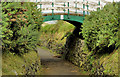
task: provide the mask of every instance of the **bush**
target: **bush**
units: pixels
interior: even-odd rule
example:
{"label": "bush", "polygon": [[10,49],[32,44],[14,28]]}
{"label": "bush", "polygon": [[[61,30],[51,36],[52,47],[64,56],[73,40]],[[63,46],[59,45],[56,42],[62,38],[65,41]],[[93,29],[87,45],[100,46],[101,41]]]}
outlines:
{"label": "bush", "polygon": [[94,11],[93,13],[92,11],[90,15],[86,16],[84,22],[82,26],[83,27],[82,29],[82,33],[86,43],[89,49],[93,51],[97,50],[97,52],[100,52],[102,50],[107,47],[107,48],[112,47],[118,48],[119,44],[120,45],[118,41],[119,40],[118,37],[118,31],[119,33],[118,27],[120,26],[118,20],[119,19],[118,12],[118,4],[116,3],[113,3],[105,5],[105,6],[102,10]]}
{"label": "bush", "polygon": [[36,9],[36,5],[35,3],[31,3],[27,2],[28,3],[18,2],[2,2],[2,21],[0,21],[0,30],[2,30],[1,34],[0,35],[1,40],[2,38],[1,42],[2,40],[2,48],[3,52],[11,52],[20,54],[23,53],[28,52],[28,50],[33,50],[35,49],[38,42],[39,36],[40,25],[42,24],[42,19],[44,18],[42,18],[40,9]]}

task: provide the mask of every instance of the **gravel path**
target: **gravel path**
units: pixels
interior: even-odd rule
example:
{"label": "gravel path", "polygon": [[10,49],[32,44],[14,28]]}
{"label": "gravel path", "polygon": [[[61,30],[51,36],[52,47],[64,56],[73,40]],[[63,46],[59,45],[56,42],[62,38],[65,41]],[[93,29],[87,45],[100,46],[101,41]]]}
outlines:
{"label": "gravel path", "polygon": [[60,58],[54,57],[54,55],[47,50],[46,50],[39,48],[38,49],[38,54],[39,54],[41,59],[41,63],[43,67],[43,70],[42,75],[86,75],[84,74],[83,74],[79,72],[79,68],[71,63]]}

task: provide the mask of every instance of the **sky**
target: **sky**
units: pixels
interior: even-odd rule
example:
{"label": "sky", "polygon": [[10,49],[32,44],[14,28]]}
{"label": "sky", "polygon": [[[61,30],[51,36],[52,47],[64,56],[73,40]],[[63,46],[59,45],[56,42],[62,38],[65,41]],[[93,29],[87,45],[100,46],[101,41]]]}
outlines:
{"label": "sky", "polygon": [[[100,0],[100,1],[104,1],[111,2],[114,0]],[[93,2],[98,1],[99,1],[99,0],[85,0],[88,1],[93,1],[91,2],[95,1]],[[53,1],[55,0],[42,0],[41,1]],[[115,0],[113,1],[117,2],[120,1],[120,0]],[[75,0],[66,0],[69,1],[77,1]],[[34,1],[35,3],[36,0],[30,0],[30,1]],[[82,0],[76,0],[79,1],[84,1]],[[55,1],[60,1],[61,0],[57,0]],[[36,1],[40,1],[40,0],[38,0]]]}

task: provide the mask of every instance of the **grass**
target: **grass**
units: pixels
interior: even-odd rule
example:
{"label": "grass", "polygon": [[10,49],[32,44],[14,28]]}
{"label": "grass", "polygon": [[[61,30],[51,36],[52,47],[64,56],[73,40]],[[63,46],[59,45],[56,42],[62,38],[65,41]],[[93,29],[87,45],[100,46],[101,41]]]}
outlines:
{"label": "grass", "polygon": [[[65,38],[64,36],[68,33],[73,31],[75,27],[76,26],[74,26],[71,24],[67,22],[63,21],[59,21],[55,24],[47,24],[43,27],[41,27],[40,35],[41,34],[40,40],[42,41],[47,40],[48,41],[53,40],[55,43],[64,45],[66,41],[66,38],[65,40],[66,36]],[[63,41],[62,39],[61,41],[61,39],[64,37]]]}
{"label": "grass", "polygon": [[[37,61],[41,58],[38,57],[36,52],[32,51],[28,53],[27,53],[22,56],[19,56],[12,53],[8,54],[7,53],[3,54],[2,59],[2,75],[24,75],[26,71],[25,72],[25,67],[27,67],[31,65],[33,62],[34,64],[36,60]],[[38,76],[40,74],[40,70],[38,74],[37,72]]]}
{"label": "grass", "polygon": [[37,46],[40,48],[44,49],[45,50],[50,50],[48,48],[44,47]]}
{"label": "grass", "polygon": [[[50,50],[48,50],[56,56],[59,55],[57,56],[61,55],[57,53],[61,53],[61,51],[59,51],[59,49],[63,48],[66,42],[67,35],[68,37],[70,32],[71,34],[75,28],[76,27],[71,24],[67,22],[61,20],[59,21],[55,24],[46,24],[45,22],[45,25],[41,27],[41,31],[40,32],[41,36],[40,37],[40,41],[43,43],[40,43],[43,49],[47,49],[47,46],[49,42],[53,42],[51,43],[52,49],[54,50],[53,52],[50,48]],[[65,51],[62,51],[62,53],[63,52]]]}
{"label": "grass", "polygon": [[43,27],[41,27],[41,32],[40,30],[41,36],[44,36],[44,34],[49,36],[49,38],[52,33],[55,37],[53,37],[57,40],[61,39],[67,32],[72,32],[73,31],[75,27],[71,24],[64,21],[58,21],[58,23],[54,24],[48,24]]}
{"label": "grass", "polygon": [[[118,75],[118,65],[119,65],[118,61],[118,57],[119,53],[118,55],[119,51],[120,53],[119,48],[118,50],[114,50],[113,52],[108,55],[108,54],[103,55],[100,59],[100,63],[103,63],[104,69],[105,67],[104,73],[109,74],[107,75],[112,75],[113,74]],[[112,67],[112,68],[111,69],[111,67]]]}
{"label": "grass", "polygon": [[59,54],[59,50],[57,51],[56,49],[60,49],[65,45],[66,41],[66,35],[67,37],[69,33],[72,33],[75,28],[76,27],[71,24],[67,22],[61,20],[59,21],[55,24],[44,24],[46,25],[41,27],[40,35],[41,33],[40,40],[42,43],[39,43],[42,45],[40,46],[47,47],[48,43],[53,42],[51,44],[53,49],[55,49],[56,51],[53,52],[58,52]]}

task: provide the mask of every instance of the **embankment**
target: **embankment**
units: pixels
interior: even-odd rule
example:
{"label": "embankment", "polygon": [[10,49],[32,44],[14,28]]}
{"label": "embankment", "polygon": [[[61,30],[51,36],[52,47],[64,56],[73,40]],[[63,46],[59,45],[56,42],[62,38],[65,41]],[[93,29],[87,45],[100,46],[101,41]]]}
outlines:
{"label": "embankment", "polygon": [[7,54],[9,53],[4,53],[2,57],[2,73],[3,77],[5,75],[40,75],[41,69],[41,65],[40,58],[36,52],[34,51],[30,51],[32,52],[26,53],[25,54],[21,56],[11,53]]}

